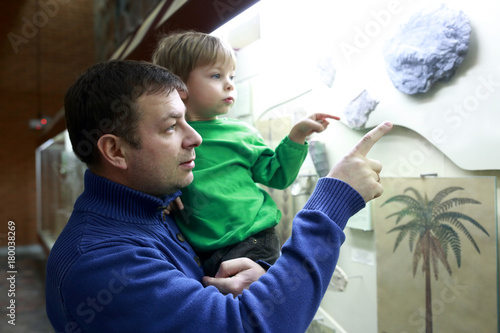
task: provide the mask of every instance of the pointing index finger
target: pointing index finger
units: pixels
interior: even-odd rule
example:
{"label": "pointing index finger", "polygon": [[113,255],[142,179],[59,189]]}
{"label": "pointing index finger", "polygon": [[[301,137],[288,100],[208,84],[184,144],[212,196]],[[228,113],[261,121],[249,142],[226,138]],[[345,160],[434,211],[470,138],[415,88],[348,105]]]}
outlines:
{"label": "pointing index finger", "polygon": [[391,122],[387,121],[380,124],[375,128],[368,132],[356,145],[352,151],[352,153],[356,154],[360,154],[366,156],[376,142],[391,130],[393,125]]}
{"label": "pointing index finger", "polygon": [[315,120],[319,120],[328,118],[338,120],[340,120],[340,116],[339,118],[338,116],[324,113],[317,113],[313,116],[315,116]]}

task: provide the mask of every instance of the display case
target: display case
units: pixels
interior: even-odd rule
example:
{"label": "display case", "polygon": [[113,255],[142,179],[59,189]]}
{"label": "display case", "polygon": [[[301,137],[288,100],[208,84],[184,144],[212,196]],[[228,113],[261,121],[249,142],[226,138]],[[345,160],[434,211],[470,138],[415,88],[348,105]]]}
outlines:
{"label": "display case", "polygon": [[39,146],[36,150],[36,175],[37,197],[37,227],[39,236],[46,249],[50,250],[56,239],[66,224],[72,211],[74,203],[83,190],[83,178],[86,165],[78,159],[72,150],[67,131],[64,131]]}

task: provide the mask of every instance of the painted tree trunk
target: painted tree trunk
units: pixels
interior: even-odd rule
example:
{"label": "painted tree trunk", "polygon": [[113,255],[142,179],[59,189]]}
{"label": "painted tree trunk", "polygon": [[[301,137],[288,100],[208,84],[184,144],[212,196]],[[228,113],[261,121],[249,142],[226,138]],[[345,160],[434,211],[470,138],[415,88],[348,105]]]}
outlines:
{"label": "painted tree trunk", "polygon": [[432,305],[431,284],[430,249],[430,236],[428,232],[425,236],[424,256],[425,274],[425,289],[426,297],[425,295],[426,313],[426,320],[425,318],[426,326],[426,333],[433,333],[432,318]]}

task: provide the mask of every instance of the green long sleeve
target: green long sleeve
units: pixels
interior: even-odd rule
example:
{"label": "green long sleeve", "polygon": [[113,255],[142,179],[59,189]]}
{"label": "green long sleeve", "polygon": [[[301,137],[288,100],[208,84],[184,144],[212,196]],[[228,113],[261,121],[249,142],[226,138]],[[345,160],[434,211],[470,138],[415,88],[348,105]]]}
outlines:
{"label": "green long sleeve", "polygon": [[274,151],[267,147],[258,131],[247,124],[236,120],[219,119],[211,121],[190,122],[190,124],[203,138],[202,144],[196,148],[196,156],[193,183],[183,190],[181,198],[185,208],[177,218],[178,226],[195,250],[208,251],[239,242],[258,232],[276,225],[280,221],[281,213],[272,199],[257,183],[279,189],[284,189],[293,183],[307,154],[308,144],[298,144],[285,137]]}

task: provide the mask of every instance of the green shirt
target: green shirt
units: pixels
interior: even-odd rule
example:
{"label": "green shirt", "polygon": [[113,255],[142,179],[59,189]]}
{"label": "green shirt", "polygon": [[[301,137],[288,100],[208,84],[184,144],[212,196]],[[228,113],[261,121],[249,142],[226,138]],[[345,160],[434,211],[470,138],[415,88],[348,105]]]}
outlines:
{"label": "green shirt", "polygon": [[177,217],[177,223],[182,232],[193,248],[200,251],[209,251],[239,242],[263,230],[277,225],[281,217],[281,213],[268,193],[255,183],[259,183],[277,189],[284,189],[293,183],[308,152],[308,144],[298,144],[285,137],[274,151],[266,146],[260,134],[256,129],[241,121],[228,119],[218,119],[210,121],[188,122],[203,138],[202,144],[195,149],[196,153],[194,180],[187,188],[183,189],[181,198],[185,208]]}

